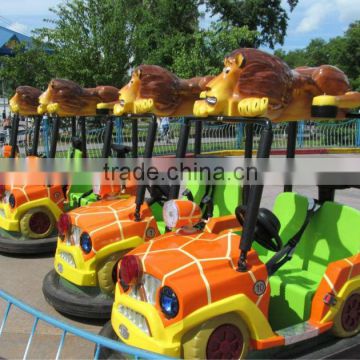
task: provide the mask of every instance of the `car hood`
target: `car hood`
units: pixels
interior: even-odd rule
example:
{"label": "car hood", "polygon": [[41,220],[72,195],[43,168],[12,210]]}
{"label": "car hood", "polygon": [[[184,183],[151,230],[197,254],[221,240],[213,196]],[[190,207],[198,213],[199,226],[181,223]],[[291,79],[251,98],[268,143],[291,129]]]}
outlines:
{"label": "car hood", "polygon": [[174,290],[180,300],[182,316],[185,316],[199,308],[211,303],[242,292],[255,302],[258,300],[259,295],[255,294],[253,290],[254,286],[257,281],[267,282],[267,273],[265,265],[260,261],[254,249],[248,253],[248,260],[249,272],[243,273],[237,271],[237,263],[239,255],[239,248],[240,236],[230,233],[219,235],[208,233],[198,233],[190,235],[175,233],[170,233],[144,244],[130,253],[134,255],[138,255],[141,259],[145,272],[160,280],[163,286],[169,286]]}

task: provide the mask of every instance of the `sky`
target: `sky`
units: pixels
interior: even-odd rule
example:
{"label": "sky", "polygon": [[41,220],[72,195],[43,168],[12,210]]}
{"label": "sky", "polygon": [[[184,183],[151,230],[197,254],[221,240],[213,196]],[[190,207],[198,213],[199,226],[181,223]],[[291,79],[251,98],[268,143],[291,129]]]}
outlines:
{"label": "sky", "polygon": [[[286,50],[291,50],[305,47],[311,39],[318,37],[327,39],[343,34],[350,23],[356,20],[360,20],[360,0],[299,0],[299,3],[293,12],[288,14],[290,19],[287,34],[283,48]],[[0,9],[0,25],[8,27],[16,31],[29,35],[33,29],[47,25],[42,20],[52,16],[48,9],[59,4],[63,0],[1,0]],[[211,19],[205,18],[203,26],[206,26]],[[285,5],[287,0],[282,0]],[[288,9],[287,4],[284,8]]]}

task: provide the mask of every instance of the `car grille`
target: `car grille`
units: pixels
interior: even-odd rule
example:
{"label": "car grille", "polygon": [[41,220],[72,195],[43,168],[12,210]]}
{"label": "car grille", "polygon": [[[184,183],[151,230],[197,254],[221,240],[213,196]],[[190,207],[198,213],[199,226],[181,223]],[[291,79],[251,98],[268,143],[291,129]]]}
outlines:
{"label": "car grille", "polygon": [[72,255],[66,252],[61,251],[58,256],[68,264],[73,267],[76,268],[76,264]]}
{"label": "car grille", "polygon": [[138,328],[143,331],[143,332],[149,336],[150,336],[150,331],[145,317],[141,314],[125,306],[119,304],[118,309],[119,313],[125,317],[130,321]]}
{"label": "car grille", "polygon": [[[151,275],[145,273],[143,276],[143,286],[145,291],[147,302],[148,302],[153,305],[155,305],[156,299],[156,294],[158,289],[161,285],[161,281]],[[130,296],[135,299],[139,301],[142,301],[140,294],[140,291],[139,286],[132,286],[128,294]]]}

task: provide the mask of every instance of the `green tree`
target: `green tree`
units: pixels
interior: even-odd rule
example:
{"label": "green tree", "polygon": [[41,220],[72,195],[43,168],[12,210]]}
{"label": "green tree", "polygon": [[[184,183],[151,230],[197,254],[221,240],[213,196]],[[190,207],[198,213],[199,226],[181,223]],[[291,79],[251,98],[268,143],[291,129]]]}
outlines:
{"label": "green tree", "polygon": [[183,39],[183,44],[180,50],[174,56],[174,63],[171,69],[181,77],[186,78],[202,75],[217,75],[222,70],[224,57],[235,49],[253,44],[256,40],[258,33],[254,31],[249,31],[246,26],[241,28],[229,25],[228,23],[220,22],[222,23],[213,24],[209,30],[201,30],[197,32],[190,38]]}
{"label": "green tree", "polygon": [[[234,26],[242,27],[246,25],[250,31],[259,31],[258,40],[262,45],[266,45],[273,49],[276,43],[283,44],[286,33],[289,18],[286,10],[283,6],[284,2],[280,0],[203,0],[207,8],[211,12],[213,16],[219,16],[222,21],[228,22]],[[287,0],[291,12],[294,9],[299,0]]]}
{"label": "green tree", "polygon": [[17,45],[14,49],[14,56],[1,58],[0,69],[0,78],[4,80],[6,85],[7,94],[11,96],[15,88],[20,85],[28,85],[36,87],[40,89],[44,89],[51,75],[49,67],[49,60],[51,56],[44,48],[42,44],[34,40],[32,46],[29,50],[23,43]]}
{"label": "green tree", "polygon": [[69,78],[85,86],[93,86],[97,84],[111,84],[120,86],[128,76],[130,54],[128,41],[127,2],[123,0],[67,0],[51,10],[57,17],[53,20],[46,20],[53,26],[49,28],[43,28],[36,31],[38,38],[49,43],[53,52],[52,63],[51,65],[53,76]]}

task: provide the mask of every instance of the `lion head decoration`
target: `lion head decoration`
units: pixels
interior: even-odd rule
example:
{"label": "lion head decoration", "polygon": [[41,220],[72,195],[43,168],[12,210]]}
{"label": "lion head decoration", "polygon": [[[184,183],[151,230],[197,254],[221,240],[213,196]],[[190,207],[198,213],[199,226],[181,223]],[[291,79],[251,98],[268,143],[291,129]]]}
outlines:
{"label": "lion head decoration", "polygon": [[209,76],[205,77],[197,77],[185,80],[179,78],[169,71],[161,67],[153,65],[141,65],[134,70],[129,83],[122,88],[119,93],[119,102],[114,108],[114,114],[119,116],[125,113],[141,114],[148,113],[152,113],[161,116],[179,116],[192,115],[192,111],[194,103],[202,91],[206,89],[206,85],[213,77]]}
{"label": "lion head decoration", "polygon": [[39,104],[39,97],[41,94],[40,90],[30,86],[19,86],[16,90],[15,95],[11,98],[9,103],[11,111],[18,114],[25,116],[37,115],[37,108]]}
{"label": "lion head decoration", "polygon": [[246,116],[250,117],[265,116],[274,121],[288,121],[311,118],[311,108],[314,98],[324,94],[334,96],[345,95],[349,96],[349,83],[345,74],[337,68],[327,65],[312,68],[306,67],[292,70],[285,62],[275,56],[256,49],[244,48],[234,51],[224,59],[224,71],[207,84],[206,91],[202,92],[198,101],[194,104],[194,115],[202,117],[214,115],[237,116]]}
{"label": "lion head decoration", "polygon": [[54,114],[61,116],[91,116],[96,114],[97,104],[115,102],[118,97],[118,89],[111,86],[99,86],[95,88],[83,88],[73,81],[60,79],[55,79],[50,82],[46,91],[40,96],[39,101],[38,113],[41,114],[45,113]]}

